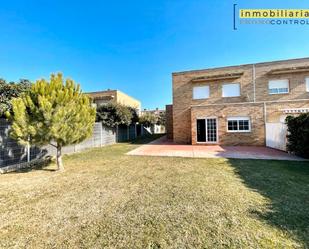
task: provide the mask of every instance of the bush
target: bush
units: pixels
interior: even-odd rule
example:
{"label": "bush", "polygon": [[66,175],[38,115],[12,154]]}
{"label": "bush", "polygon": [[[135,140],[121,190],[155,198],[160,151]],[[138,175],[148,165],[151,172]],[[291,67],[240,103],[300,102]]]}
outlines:
{"label": "bush", "polygon": [[154,114],[150,113],[146,113],[142,115],[141,115],[139,119],[139,123],[146,127],[151,127],[151,126],[156,124],[158,120],[157,116]]}
{"label": "bush", "polygon": [[289,116],[286,119],[286,123],[288,127],[287,144],[287,150],[290,152],[294,153],[294,154],[305,158],[309,158],[309,113],[305,113],[298,116],[297,117]]}
{"label": "bush", "polygon": [[6,114],[10,114],[12,111],[12,99],[19,97],[24,93],[30,90],[31,83],[27,80],[23,79],[21,80],[17,83],[13,82],[7,83],[4,79],[0,79],[0,117],[6,117]]}
{"label": "bush", "polygon": [[166,113],[164,112],[162,113],[160,113],[157,119],[157,123],[155,124],[165,126],[166,124]]}
{"label": "bush", "polygon": [[120,104],[114,103],[108,103],[108,104],[100,106],[97,109],[96,120],[100,122],[104,125],[108,127],[115,127],[119,125],[130,125],[134,116],[132,109],[126,106]]}

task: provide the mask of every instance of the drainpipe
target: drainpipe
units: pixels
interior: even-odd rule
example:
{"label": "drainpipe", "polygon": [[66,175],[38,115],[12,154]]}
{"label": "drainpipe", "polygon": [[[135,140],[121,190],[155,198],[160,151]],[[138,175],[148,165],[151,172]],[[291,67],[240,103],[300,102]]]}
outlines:
{"label": "drainpipe", "polygon": [[256,77],[255,64],[253,64],[252,67],[252,74],[253,88],[253,102],[256,102],[256,87],[255,85],[256,81],[255,83]]}

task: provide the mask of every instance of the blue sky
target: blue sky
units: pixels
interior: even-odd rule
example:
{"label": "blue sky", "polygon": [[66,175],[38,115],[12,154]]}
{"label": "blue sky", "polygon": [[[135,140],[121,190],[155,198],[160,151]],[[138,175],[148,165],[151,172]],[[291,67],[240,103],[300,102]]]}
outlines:
{"label": "blue sky", "polygon": [[1,1],[0,16],[0,77],[10,80],[25,78],[33,81],[39,78],[48,78],[51,72],[63,72],[65,76],[70,77],[82,85],[83,91],[96,91],[109,89],[118,89],[141,100],[143,108],[165,107],[164,105],[172,102],[172,72],[203,68],[309,56],[309,25],[302,26],[238,25],[238,31],[233,30],[233,4],[237,3],[240,8],[309,8],[308,0],[254,0],[232,1],[196,0],[116,1],[72,1],[16,1]]}

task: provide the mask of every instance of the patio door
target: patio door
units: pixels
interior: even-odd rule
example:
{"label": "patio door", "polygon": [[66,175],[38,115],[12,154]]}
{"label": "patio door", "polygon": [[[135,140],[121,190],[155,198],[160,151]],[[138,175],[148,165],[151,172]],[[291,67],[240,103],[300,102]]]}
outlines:
{"label": "patio door", "polygon": [[217,132],[217,118],[213,118],[213,117],[210,118],[206,117],[208,118],[197,119],[197,142],[200,143],[217,143],[218,139]]}

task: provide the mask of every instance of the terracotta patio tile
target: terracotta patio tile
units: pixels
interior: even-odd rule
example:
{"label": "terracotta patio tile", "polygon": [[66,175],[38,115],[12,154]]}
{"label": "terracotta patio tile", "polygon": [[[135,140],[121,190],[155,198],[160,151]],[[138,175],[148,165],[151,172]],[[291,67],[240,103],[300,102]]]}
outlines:
{"label": "terracotta patio tile", "polygon": [[141,146],[134,150],[127,153],[129,155],[157,156],[184,157],[209,158],[229,158],[252,159],[260,159],[283,160],[304,160],[304,159],[289,154],[285,152],[270,148],[266,147],[248,146],[230,146],[208,145],[184,145],[176,144],[169,140],[164,136],[148,144]]}

